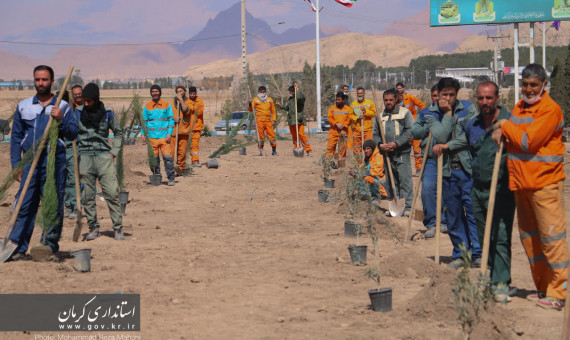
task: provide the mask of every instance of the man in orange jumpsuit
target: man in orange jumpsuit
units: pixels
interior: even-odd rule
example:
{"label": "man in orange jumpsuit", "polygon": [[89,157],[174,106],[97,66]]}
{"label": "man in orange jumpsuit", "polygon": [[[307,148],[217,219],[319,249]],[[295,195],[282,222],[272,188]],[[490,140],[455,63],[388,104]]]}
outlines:
{"label": "man in orange jumpsuit", "polygon": [[[186,94],[186,88],[182,85],[178,85],[175,90],[176,92],[176,96],[173,101],[172,106],[174,116],[174,120],[176,125],[174,129],[174,134],[171,140],[171,149],[174,162],[174,168],[177,176],[180,176],[186,164],[186,153],[189,139],[190,125],[189,100]],[[176,149],[176,141],[178,138],[178,144],[177,155],[175,155]]]}
{"label": "man in orange jumpsuit", "polygon": [[388,195],[385,188],[387,184],[384,168],[384,160],[383,156],[379,151],[375,144],[373,139],[368,139],[364,144],[363,148],[365,159],[365,163],[367,167],[367,172],[364,178],[365,182],[369,184],[371,193],[373,198],[377,198],[381,196],[380,198],[386,198]]}
{"label": "man in orange jumpsuit", "polygon": [[[417,113],[427,107],[421,100],[414,96],[409,94],[405,94],[405,85],[401,82],[397,82],[396,88],[399,94],[402,95],[403,99],[400,103],[400,105],[406,108],[411,112],[415,122],[417,117]],[[421,169],[422,157],[421,145],[421,140],[412,139],[412,143],[414,155],[415,165],[416,173],[415,171],[414,177],[418,176]]]}
{"label": "man in orange jumpsuit", "polygon": [[193,166],[199,166],[199,144],[202,131],[204,127],[203,119],[204,109],[204,103],[197,95],[197,91],[196,87],[192,86],[188,88],[189,94],[189,105],[188,103],[190,118],[190,125],[189,130],[191,134],[191,147],[190,152]]}
{"label": "man in orange jumpsuit", "polygon": [[[376,109],[373,102],[365,98],[365,92],[364,88],[360,87],[357,90],[357,100],[352,102],[350,106],[354,110],[354,115],[350,117],[352,122],[352,132],[353,150],[355,154],[360,153],[364,142],[373,138],[372,129],[372,119],[376,114]],[[362,138],[362,125],[364,128],[364,141]]]}
{"label": "man in orange jumpsuit", "polygon": [[549,309],[562,310],[564,303],[568,273],[569,256],[566,240],[566,212],[564,208],[563,193],[565,174],[563,165],[565,146],[562,140],[564,121],[562,110],[544,89],[548,82],[545,70],[539,64],[529,64],[522,72],[521,100],[515,106],[510,118],[497,121],[494,126],[493,139],[498,143],[503,139],[508,151],[507,165],[509,173],[509,189],[514,191],[521,242],[527,255],[537,292],[528,296],[527,299],[535,301],[538,306]]}
{"label": "man in orange jumpsuit", "polygon": [[264,144],[266,134],[270,142],[272,149],[272,155],[275,156],[277,155],[276,149],[277,145],[274,130],[274,126],[277,119],[276,111],[273,99],[267,96],[266,90],[265,86],[260,86],[258,90],[258,96],[252,99],[250,98],[248,110],[251,112],[255,109],[256,126],[259,137],[259,142],[260,156],[263,152]]}
{"label": "man in orange jumpsuit", "polygon": [[[348,128],[351,124],[350,115],[354,115],[353,109],[345,104],[345,95],[341,92],[337,92],[336,97],[336,104],[328,110],[328,120],[330,124],[330,128],[328,136],[328,142],[326,150],[326,156],[330,161],[334,156],[335,152],[338,147],[339,160],[346,160],[346,147]],[[341,141],[337,148],[338,143],[339,144],[339,138]]]}

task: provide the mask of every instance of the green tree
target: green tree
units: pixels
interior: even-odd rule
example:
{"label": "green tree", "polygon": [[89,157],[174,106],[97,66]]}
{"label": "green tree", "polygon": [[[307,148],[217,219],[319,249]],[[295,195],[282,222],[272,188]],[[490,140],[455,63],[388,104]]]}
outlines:
{"label": "green tree", "polygon": [[551,84],[550,95],[560,106],[563,112],[566,126],[570,126],[570,99],[568,95],[570,92],[570,45],[569,45],[564,64],[560,63],[558,59],[557,60],[553,71],[551,75]]}

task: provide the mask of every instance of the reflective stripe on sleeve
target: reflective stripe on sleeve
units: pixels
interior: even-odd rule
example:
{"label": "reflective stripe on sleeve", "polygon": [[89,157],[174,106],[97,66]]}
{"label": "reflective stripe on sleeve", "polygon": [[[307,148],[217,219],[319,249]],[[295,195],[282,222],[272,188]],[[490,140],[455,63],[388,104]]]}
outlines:
{"label": "reflective stripe on sleeve", "polygon": [[557,155],[537,155],[531,154],[513,153],[509,153],[508,155],[508,159],[510,160],[527,161],[539,162],[552,163],[562,163],[563,161],[563,156]]}
{"label": "reflective stripe on sleeve", "polygon": [[534,117],[522,117],[512,116],[510,120],[513,123],[518,125],[521,124],[529,124],[533,123],[534,119]]}
{"label": "reflective stripe on sleeve", "polygon": [[563,232],[558,234],[557,234],[545,237],[542,237],[540,238],[542,243],[551,243],[566,238],[566,231]]}

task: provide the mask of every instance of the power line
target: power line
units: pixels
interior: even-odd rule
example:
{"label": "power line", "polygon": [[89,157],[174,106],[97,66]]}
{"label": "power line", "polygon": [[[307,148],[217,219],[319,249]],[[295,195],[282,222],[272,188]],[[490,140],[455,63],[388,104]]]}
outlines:
{"label": "power line", "polygon": [[83,46],[87,47],[116,46],[133,46],[156,45],[172,45],[181,44],[187,42],[204,41],[220,39],[231,37],[241,36],[239,34],[232,34],[228,35],[213,37],[192,39],[180,41],[151,42],[135,43],[52,43],[34,42],[14,41],[10,41],[0,40],[0,43],[9,44],[31,45],[50,46]]}

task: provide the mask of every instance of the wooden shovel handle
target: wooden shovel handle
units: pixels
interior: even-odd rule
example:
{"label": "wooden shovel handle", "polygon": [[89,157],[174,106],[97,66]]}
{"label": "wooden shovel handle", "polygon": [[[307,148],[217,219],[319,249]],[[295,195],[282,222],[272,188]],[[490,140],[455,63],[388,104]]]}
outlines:
{"label": "wooden shovel handle", "polygon": [[487,270],[487,265],[490,245],[490,241],[494,209],[498,179],[499,169],[500,171],[500,165],[503,148],[503,142],[501,141],[496,152],[493,169],[490,190],[486,219],[485,224],[483,244],[482,252],[481,265],[480,269],[482,274],[485,275]]}
{"label": "wooden shovel handle", "polygon": [[414,193],[414,195],[407,227],[405,236],[403,242],[405,243],[408,238],[409,233],[411,226],[415,213],[415,207],[422,183],[422,180],[425,168],[425,165],[427,161],[427,157],[429,152],[429,148],[431,147],[432,136],[431,131],[428,136],[427,142],[424,153],[423,157],[420,171],[418,184]]}
{"label": "wooden shovel handle", "polygon": [[440,262],[440,249],[441,221],[442,199],[442,189],[443,167],[443,154],[440,154],[437,159],[437,179],[436,202],[436,238],[435,261],[438,265]]}
{"label": "wooden shovel handle", "polygon": [[[390,157],[387,152],[383,152],[388,162],[387,166],[385,165],[388,169],[393,197],[394,202],[398,205],[398,196],[395,189],[395,185],[394,178],[391,165],[391,161]],[[377,112],[376,118],[379,128],[382,140],[386,143],[385,133],[384,128],[382,123],[381,114]],[[373,95],[373,100],[375,105],[375,107],[377,102],[376,97],[374,86],[371,86],[372,93]]]}
{"label": "wooden shovel handle", "polygon": [[[37,147],[36,152],[25,182],[21,192],[16,206],[12,216],[9,222],[8,229],[4,241],[4,245],[6,245],[8,241],[16,221],[23,202],[31,181],[31,179],[39,161],[41,155],[44,148],[49,135],[49,131],[52,123],[53,117],[52,119],[51,114],[47,123],[42,137]],[[59,107],[64,93],[74,68],[74,66],[71,66],[66,77],[64,81],[56,102],[54,107]]]}

